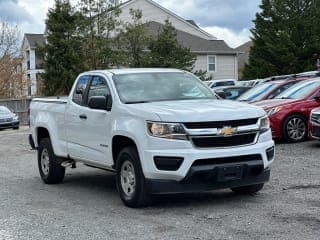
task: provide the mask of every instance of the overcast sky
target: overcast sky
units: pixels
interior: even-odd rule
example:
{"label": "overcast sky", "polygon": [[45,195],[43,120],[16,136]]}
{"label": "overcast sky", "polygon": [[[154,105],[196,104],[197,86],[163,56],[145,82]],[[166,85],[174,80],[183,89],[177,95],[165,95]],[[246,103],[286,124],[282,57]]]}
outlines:
{"label": "overcast sky", "polygon": [[[252,26],[252,21],[255,17],[256,12],[260,9],[258,6],[262,0],[175,0],[153,0],[166,8],[186,19],[193,19],[199,26],[219,39],[223,39],[232,47],[236,47],[249,40],[250,33],[249,30]],[[44,22],[48,8],[53,6],[54,0],[0,0],[0,19],[10,21],[18,24],[22,33],[43,33],[44,29]],[[77,2],[77,0],[72,1]]]}

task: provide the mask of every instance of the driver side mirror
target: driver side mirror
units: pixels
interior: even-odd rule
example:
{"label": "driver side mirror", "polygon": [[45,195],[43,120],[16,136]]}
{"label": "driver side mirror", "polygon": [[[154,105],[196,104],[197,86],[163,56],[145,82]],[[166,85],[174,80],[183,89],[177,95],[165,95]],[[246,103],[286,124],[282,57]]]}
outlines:
{"label": "driver side mirror", "polygon": [[316,101],[320,101],[320,92],[318,92],[315,96],[314,98]]}
{"label": "driver side mirror", "polygon": [[102,110],[111,111],[112,105],[112,98],[110,94],[106,95],[108,96],[93,96],[89,98],[88,103],[88,107],[92,109],[97,109]]}
{"label": "driver side mirror", "polygon": [[81,94],[82,96],[83,92],[83,88],[81,87],[77,87],[76,90],[76,94]]}

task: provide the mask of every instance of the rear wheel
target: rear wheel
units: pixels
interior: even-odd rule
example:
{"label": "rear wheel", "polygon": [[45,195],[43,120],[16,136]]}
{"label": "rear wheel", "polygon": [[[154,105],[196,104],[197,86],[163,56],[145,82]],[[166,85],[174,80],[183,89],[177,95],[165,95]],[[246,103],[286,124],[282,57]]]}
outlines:
{"label": "rear wheel", "polygon": [[135,147],[127,147],[121,150],[117,158],[117,170],[116,181],[121,200],[123,201],[126,206],[133,207],[140,207],[147,206],[150,202],[150,196],[147,191],[145,184],[145,179],[140,163],[139,157],[137,151]]}
{"label": "rear wheel", "polygon": [[262,184],[259,184],[247,186],[232,188],[230,189],[234,192],[240,194],[251,194],[256,193],[261,190],[264,186],[263,182]]}
{"label": "rear wheel", "polygon": [[64,178],[65,174],[65,168],[60,165],[57,158],[54,154],[50,139],[49,138],[46,138],[42,139],[39,145],[38,152],[38,166],[40,175],[43,181],[48,184],[56,184],[62,182]]}
{"label": "rear wheel", "polygon": [[304,116],[298,114],[294,114],[286,118],[283,124],[283,135],[286,141],[293,142],[293,143],[305,141],[307,137],[308,131],[307,121],[306,120]]}

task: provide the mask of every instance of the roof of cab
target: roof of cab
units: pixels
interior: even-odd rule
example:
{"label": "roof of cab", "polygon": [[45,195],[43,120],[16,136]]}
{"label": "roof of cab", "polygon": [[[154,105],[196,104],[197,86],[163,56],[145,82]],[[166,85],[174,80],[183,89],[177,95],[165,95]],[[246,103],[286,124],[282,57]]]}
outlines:
{"label": "roof of cab", "polygon": [[89,73],[100,73],[111,74],[109,73],[116,75],[134,73],[143,73],[162,72],[184,72],[183,70],[167,68],[123,68],[121,69],[115,69],[97,70],[87,72]]}

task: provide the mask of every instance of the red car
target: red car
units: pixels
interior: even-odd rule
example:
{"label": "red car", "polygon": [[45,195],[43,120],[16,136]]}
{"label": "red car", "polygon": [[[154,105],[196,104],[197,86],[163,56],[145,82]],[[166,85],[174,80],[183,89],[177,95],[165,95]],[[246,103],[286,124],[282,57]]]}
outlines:
{"label": "red car", "polygon": [[320,107],[320,78],[315,78],[315,79],[303,81],[293,86],[278,96],[274,99],[266,100],[254,103],[255,105],[263,107],[269,116],[270,124],[272,130],[273,138],[283,138],[288,141],[293,142],[300,142],[305,140],[308,135],[308,121],[311,110],[317,107]]}

